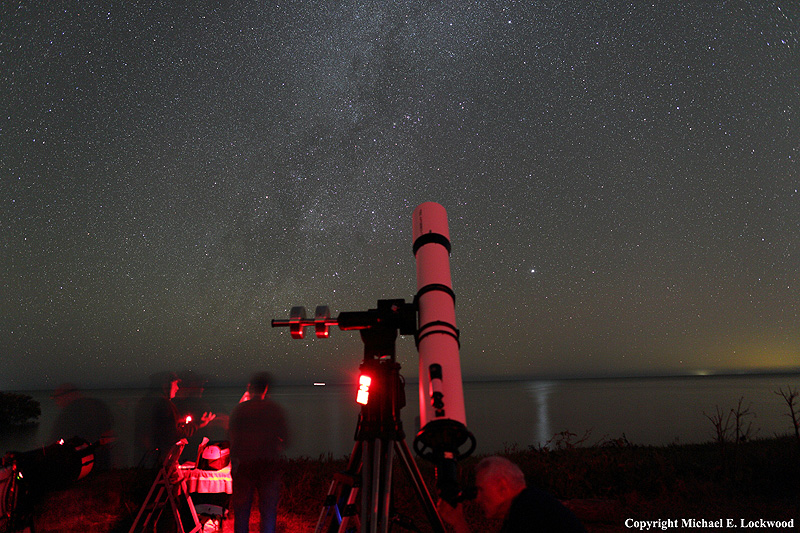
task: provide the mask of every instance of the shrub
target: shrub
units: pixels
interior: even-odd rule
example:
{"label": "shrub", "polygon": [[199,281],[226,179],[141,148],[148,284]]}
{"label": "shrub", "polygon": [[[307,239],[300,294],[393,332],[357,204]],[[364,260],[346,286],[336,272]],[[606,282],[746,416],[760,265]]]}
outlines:
{"label": "shrub", "polygon": [[12,393],[0,392],[0,428],[25,426],[29,424],[36,423],[38,418],[41,414],[41,408],[39,402],[35,400],[30,396],[18,393]]}

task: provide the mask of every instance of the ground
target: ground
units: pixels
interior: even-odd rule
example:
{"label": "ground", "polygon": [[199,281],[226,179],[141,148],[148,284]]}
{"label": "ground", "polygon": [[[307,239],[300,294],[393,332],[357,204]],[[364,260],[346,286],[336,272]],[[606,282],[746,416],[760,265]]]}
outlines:
{"label": "ground", "polygon": [[[625,520],[638,521],[676,519],[714,520],[732,518],[736,520],[793,520],[800,525],[800,445],[794,438],[782,437],[751,442],[657,447],[635,446],[622,440],[585,448],[567,445],[559,449],[507,450],[504,454],[521,466],[529,482],[539,485],[566,502],[582,520],[590,532],[632,531]],[[152,482],[152,475],[135,469],[90,474],[67,489],[47,493],[35,509],[36,533],[58,532],[107,533],[128,531]],[[291,533],[313,531],[331,480],[346,464],[344,458],[293,459],[284,477],[278,523],[279,531]],[[395,506],[399,514],[411,518],[424,532],[430,529],[404,473],[397,472],[393,492]],[[482,521],[477,509],[468,509],[468,516],[479,532],[497,530],[497,524]],[[461,466],[463,480],[468,483],[477,458],[468,458]],[[422,474],[433,490],[433,467],[420,459]],[[170,531],[172,519],[166,514],[161,520],[159,530]],[[251,517],[251,531],[257,531],[258,514],[255,509]],[[233,519],[223,521],[223,533],[232,532]]]}

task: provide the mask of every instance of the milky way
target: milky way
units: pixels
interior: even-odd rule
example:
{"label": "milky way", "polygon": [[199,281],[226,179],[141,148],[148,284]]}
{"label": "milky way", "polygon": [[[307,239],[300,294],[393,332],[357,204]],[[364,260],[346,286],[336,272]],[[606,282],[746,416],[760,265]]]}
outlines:
{"label": "milky way", "polygon": [[[287,316],[292,305],[330,304],[332,312],[367,310],[383,298],[413,298],[416,284],[410,229],[412,209],[424,201],[440,202],[448,211],[453,251],[451,259],[464,374],[470,379],[521,376],[587,376],[797,368],[800,360],[800,253],[797,236],[800,225],[800,9],[796,2],[591,3],[577,2],[359,2],[3,2],[0,11],[0,122],[2,313],[0,325],[1,389],[47,388],[66,380],[93,385],[136,384],[156,370],[191,368],[237,384],[256,368],[269,368],[285,381],[345,380],[357,369],[361,348],[357,335],[334,330],[330,340],[293,341],[269,321]],[[398,357],[410,376],[417,370],[413,340],[400,339]]]}

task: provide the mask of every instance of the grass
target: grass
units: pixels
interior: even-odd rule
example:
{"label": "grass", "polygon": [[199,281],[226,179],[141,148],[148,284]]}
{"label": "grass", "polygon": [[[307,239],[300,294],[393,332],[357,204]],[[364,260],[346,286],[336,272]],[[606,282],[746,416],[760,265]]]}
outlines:
{"label": "grass", "polygon": [[[632,445],[623,439],[586,447],[571,444],[569,438],[559,441],[553,449],[509,449],[502,453],[520,465],[529,481],[551,492],[571,506],[591,532],[629,531],[624,524],[625,519],[655,520],[660,518],[755,519],[800,520],[800,446],[795,438],[782,437],[735,443],[653,447]],[[128,530],[152,481],[139,470],[129,469],[93,474],[75,483],[67,490],[49,493],[35,507],[35,528],[38,533],[57,532],[107,533]],[[278,523],[279,531],[288,532],[313,531],[325,495],[333,475],[346,467],[346,458],[292,459],[284,476]],[[395,507],[425,531],[429,530],[413,491],[398,466],[393,491]],[[498,525],[482,519],[474,505],[469,504],[466,511],[478,531],[498,530]],[[478,457],[465,459],[460,465],[464,482],[469,482]],[[419,459],[418,464],[431,491],[434,473],[431,465]],[[251,531],[257,531],[258,512],[254,509],[251,519]],[[164,514],[159,525],[169,526],[172,518]],[[224,532],[232,531],[232,519],[224,521]]]}

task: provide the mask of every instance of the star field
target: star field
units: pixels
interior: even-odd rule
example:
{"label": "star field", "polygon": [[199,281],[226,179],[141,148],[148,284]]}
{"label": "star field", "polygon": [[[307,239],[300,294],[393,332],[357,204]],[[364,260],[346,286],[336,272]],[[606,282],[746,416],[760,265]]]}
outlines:
{"label": "star field", "polygon": [[[294,341],[269,325],[295,305],[329,304],[333,312],[367,310],[383,297],[412,299],[416,288],[410,213],[423,201],[438,201],[448,210],[463,373],[470,379],[522,376],[584,376],[800,368],[800,252],[796,235],[800,222],[800,9],[794,2],[658,3],[510,2],[281,2],[4,2],[0,8],[0,257],[2,292],[0,355],[4,361],[3,389],[48,388],[67,380],[94,385],[137,384],[153,371],[193,369],[236,384],[257,368],[268,368],[285,381],[343,380],[356,371],[362,350],[358,335],[334,330],[329,340]],[[409,378],[417,371],[413,340],[402,338],[397,353]]]}

